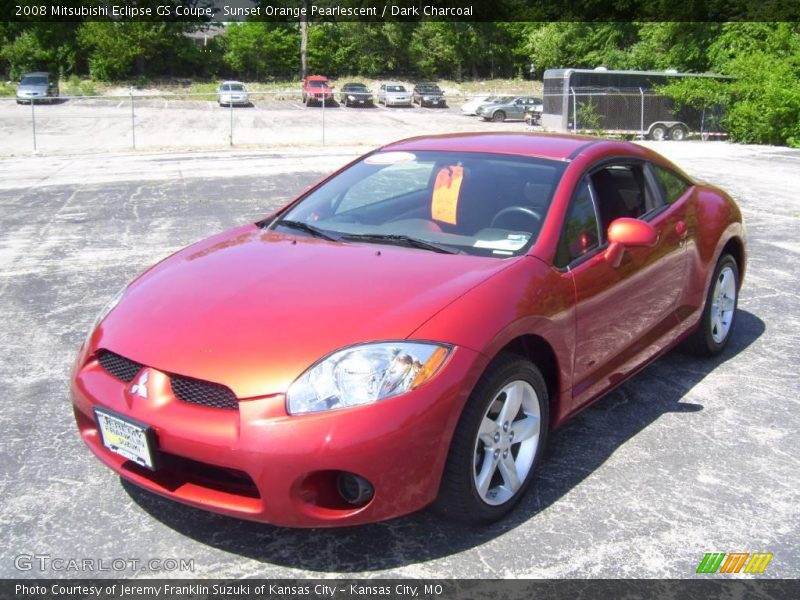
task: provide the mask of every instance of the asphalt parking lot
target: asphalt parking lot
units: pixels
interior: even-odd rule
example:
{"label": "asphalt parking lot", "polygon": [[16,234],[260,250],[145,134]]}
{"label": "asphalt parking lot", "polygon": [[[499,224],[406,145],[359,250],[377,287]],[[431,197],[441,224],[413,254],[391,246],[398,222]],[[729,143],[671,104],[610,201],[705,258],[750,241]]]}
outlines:
{"label": "asphalt parking lot", "polygon": [[[485,528],[465,528],[424,512],[382,524],[339,530],[289,530],[234,520],[174,504],[126,484],[91,456],[77,434],[67,393],[70,364],[97,311],[121,287],[143,269],[188,243],[263,215],[364,149],[340,147],[206,153],[165,153],[9,158],[0,161],[0,336],[3,341],[0,384],[4,406],[0,414],[0,514],[4,542],[0,551],[0,577],[78,576],[85,573],[17,569],[15,556],[31,554],[83,559],[193,559],[195,577],[374,576],[486,578],[692,577],[705,552],[770,552],[775,555],[763,577],[800,577],[800,299],[796,282],[800,249],[800,151],[777,148],[735,146],[723,143],[669,142],[653,146],[696,176],[721,185],[741,202],[749,230],[750,258],[734,337],[723,356],[705,362],[676,353],[668,354],[550,437],[549,457],[535,476],[530,492],[507,520]],[[94,572],[94,576],[188,576],[180,572]]]}
{"label": "asphalt parking lot", "polygon": [[221,149],[230,147],[232,131],[234,148],[290,147],[299,145],[320,146],[362,145],[374,147],[399,138],[428,133],[482,130],[518,131],[525,128],[521,120],[493,123],[462,115],[460,111],[461,100],[452,99],[445,108],[413,107],[345,107],[340,104],[305,107],[299,96],[253,96],[250,106],[220,107],[212,97],[183,99],[165,97],[113,97],[60,100],[52,104],[35,104],[33,114],[30,105],[17,105],[13,98],[0,98],[0,137],[7,142],[0,147],[0,155],[26,156],[33,153],[33,135],[35,123],[37,153],[46,155],[129,150],[135,145],[137,150]]}

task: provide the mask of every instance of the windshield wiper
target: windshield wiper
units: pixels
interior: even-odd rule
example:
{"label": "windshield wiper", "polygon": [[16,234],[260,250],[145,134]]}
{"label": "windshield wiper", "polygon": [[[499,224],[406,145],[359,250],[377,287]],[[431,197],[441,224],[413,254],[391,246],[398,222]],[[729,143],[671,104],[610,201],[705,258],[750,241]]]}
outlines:
{"label": "windshield wiper", "polygon": [[325,231],[307,223],[293,220],[284,220],[279,220],[276,226],[283,226],[310,234],[310,235],[331,241],[339,241],[341,237],[330,232]]}
{"label": "windshield wiper", "polygon": [[454,254],[458,254],[462,251],[443,245],[402,234],[391,234],[365,233],[363,234],[343,234],[340,239],[351,241],[362,241],[412,247],[441,253]]}

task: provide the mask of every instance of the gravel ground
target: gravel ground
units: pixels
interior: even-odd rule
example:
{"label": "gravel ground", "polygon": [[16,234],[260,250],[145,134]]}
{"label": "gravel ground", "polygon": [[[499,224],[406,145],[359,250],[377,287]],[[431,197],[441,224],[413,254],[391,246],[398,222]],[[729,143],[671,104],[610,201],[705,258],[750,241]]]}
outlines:
{"label": "gravel ground", "polygon": [[[426,512],[382,524],[339,530],[290,530],[237,521],[174,504],[124,483],[90,455],[75,430],[67,393],[69,366],[96,312],[125,282],[160,258],[197,239],[254,220],[364,149],[341,147],[179,154],[135,154],[10,158],[0,161],[0,337],[4,340],[0,370],[0,392],[6,403],[0,419],[0,517],[4,542],[0,554],[0,577],[78,576],[82,573],[35,569],[20,572],[13,558],[26,553],[65,558],[123,559],[192,558],[196,577],[384,576],[480,578],[511,577],[692,577],[705,552],[773,552],[765,577],[800,577],[800,492],[800,379],[800,304],[796,285],[800,215],[800,152],[785,149],[685,142],[652,145],[693,174],[721,185],[739,199],[747,220],[751,253],[735,335],[725,354],[705,362],[671,352],[551,436],[549,457],[535,477],[531,491],[509,518],[493,526],[471,529],[441,521]],[[126,570],[116,575],[181,576],[189,573]],[[88,119],[89,138],[100,125]]]}

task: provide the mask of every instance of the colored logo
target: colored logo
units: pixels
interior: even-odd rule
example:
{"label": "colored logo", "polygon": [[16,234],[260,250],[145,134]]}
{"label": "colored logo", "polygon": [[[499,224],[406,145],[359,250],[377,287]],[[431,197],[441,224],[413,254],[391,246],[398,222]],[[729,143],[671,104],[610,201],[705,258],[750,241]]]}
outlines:
{"label": "colored logo", "polygon": [[738,573],[742,572],[750,574],[759,574],[764,573],[769,563],[773,557],[773,553],[755,553],[738,552],[734,553],[706,553],[697,568],[696,572],[706,574],[722,573],[727,574]]}

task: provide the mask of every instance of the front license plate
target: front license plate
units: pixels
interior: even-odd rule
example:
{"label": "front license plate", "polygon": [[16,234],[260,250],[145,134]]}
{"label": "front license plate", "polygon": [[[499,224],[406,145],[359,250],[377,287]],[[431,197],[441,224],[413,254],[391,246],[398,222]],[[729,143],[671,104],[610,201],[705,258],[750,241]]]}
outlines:
{"label": "front license plate", "polygon": [[151,470],[155,470],[156,466],[154,458],[155,436],[154,430],[149,426],[118,414],[103,409],[95,408],[94,412],[100,433],[103,446],[109,450]]}

